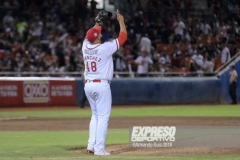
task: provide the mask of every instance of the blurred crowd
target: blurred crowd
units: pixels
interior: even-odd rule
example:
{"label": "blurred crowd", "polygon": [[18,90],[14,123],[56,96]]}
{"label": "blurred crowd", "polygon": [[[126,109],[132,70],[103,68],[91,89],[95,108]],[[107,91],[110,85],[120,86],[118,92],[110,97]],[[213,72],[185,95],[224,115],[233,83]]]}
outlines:
{"label": "blurred crowd", "polygon": [[[195,8],[195,1],[174,0],[170,1],[172,3],[165,3],[166,1],[149,0],[145,8],[141,7],[141,3],[133,6],[139,6],[135,8],[131,12],[134,16],[130,18],[128,29],[130,45],[123,51],[122,56],[128,64],[131,63],[131,68],[138,73],[145,76],[149,71],[154,72],[184,72],[197,73],[197,75],[210,75],[221,66],[230,61],[233,56],[238,52],[240,39],[239,35],[240,29],[240,11],[227,16],[222,16],[219,1],[207,1],[207,10],[211,11],[208,16],[201,13],[201,9],[197,14],[198,9]],[[134,56],[131,51],[132,50],[137,51]],[[139,58],[143,60],[139,64]],[[152,61],[148,61],[150,57]]]}
{"label": "blurred crowd", "polygon": [[[211,73],[220,66],[229,61],[237,52],[240,40],[239,36],[240,26],[240,13],[236,13],[229,18],[221,18],[219,11],[219,5],[218,1],[212,1],[208,6],[213,12],[215,16],[209,17],[191,12],[187,12],[195,9],[195,5],[193,0],[149,0],[142,4],[140,0],[125,0],[125,10],[120,11],[125,17],[128,33],[128,39],[124,46],[114,55],[114,59],[115,71],[121,72],[130,71],[137,72],[139,76],[148,76],[147,72],[200,72]],[[47,72],[51,73],[74,72],[81,72],[84,68],[83,60],[81,50],[81,45],[87,30],[95,24],[94,19],[99,11],[96,7],[97,3],[93,0],[70,0],[66,1],[62,0],[0,0],[1,11],[0,38],[0,71],[35,72]],[[109,40],[118,36],[119,27],[113,13],[113,18],[104,21],[103,26],[103,42]],[[182,8],[186,12],[180,12]]]}

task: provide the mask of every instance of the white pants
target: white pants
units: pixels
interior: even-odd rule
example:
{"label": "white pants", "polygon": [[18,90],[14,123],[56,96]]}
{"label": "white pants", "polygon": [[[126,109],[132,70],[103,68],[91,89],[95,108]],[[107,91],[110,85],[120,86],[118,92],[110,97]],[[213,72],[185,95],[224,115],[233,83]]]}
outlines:
{"label": "white pants", "polygon": [[110,85],[108,82],[94,82],[92,83],[86,83],[85,86],[85,92],[91,107],[92,113],[92,115],[89,127],[89,132],[88,149],[93,150],[94,148],[94,152],[100,152],[104,151],[105,145],[105,141],[108,124],[108,121],[110,116],[112,100]]}

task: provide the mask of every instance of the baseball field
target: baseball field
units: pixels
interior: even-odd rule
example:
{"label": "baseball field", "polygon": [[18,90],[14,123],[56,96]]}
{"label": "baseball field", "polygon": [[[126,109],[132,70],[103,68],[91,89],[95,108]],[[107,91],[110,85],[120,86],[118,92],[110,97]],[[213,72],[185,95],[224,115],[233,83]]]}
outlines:
{"label": "baseball field", "polygon": [[[103,159],[123,160],[127,159],[136,160],[141,159],[146,160],[150,159],[177,160],[240,160],[240,148],[221,148],[223,147],[207,148],[196,147],[188,148],[181,147],[163,148],[133,148],[129,147],[129,127],[134,126],[240,126],[240,105],[193,105],[169,106],[165,105],[157,106],[143,105],[141,106],[113,106],[109,123],[106,141],[106,150],[113,154],[109,157],[100,157]],[[99,157],[87,154],[86,151],[86,146],[88,138],[88,129],[91,113],[90,108],[81,109],[77,107],[34,107],[24,108],[19,107],[15,108],[0,108],[0,160],[58,160],[99,159]]]}

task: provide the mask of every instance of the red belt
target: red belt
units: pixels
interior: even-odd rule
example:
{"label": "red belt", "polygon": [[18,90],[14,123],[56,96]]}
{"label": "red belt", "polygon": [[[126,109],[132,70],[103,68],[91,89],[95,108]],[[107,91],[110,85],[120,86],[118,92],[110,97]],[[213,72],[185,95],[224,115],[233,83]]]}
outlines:
{"label": "red belt", "polygon": [[101,82],[101,80],[92,80],[92,82]]}
{"label": "red belt", "polygon": [[108,80],[87,80],[84,82],[88,83],[86,82],[92,82],[101,83],[103,81],[107,81],[109,83],[111,82]]}

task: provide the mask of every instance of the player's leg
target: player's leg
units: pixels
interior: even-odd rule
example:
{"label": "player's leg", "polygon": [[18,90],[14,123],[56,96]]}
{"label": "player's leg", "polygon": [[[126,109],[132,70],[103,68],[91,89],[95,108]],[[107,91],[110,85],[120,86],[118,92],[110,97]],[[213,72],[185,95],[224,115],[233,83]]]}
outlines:
{"label": "player's leg", "polygon": [[230,83],[229,92],[230,96],[232,101],[231,104],[234,104],[234,95],[235,97],[234,90],[234,83],[232,83],[231,85]]}
{"label": "player's leg", "polygon": [[98,120],[96,138],[96,143],[94,147],[94,150],[97,152],[103,152],[105,148],[105,141],[107,130],[108,125],[108,121],[110,116],[112,100],[110,86],[107,82],[107,84],[102,84],[102,85],[99,89],[99,97],[96,101],[97,112],[98,116]]}
{"label": "player's leg", "polygon": [[92,96],[92,94],[94,87],[92,87],[92,84],[86,84],[85,87],[85,92],[90,105],[92,111],[92,115],[91,120],[89,126],[89,136],[88,145],[87,149],[91,151],[94,151],[94,147],[96,139],[96,132],[98,121],[96,107],[96,103]]}

